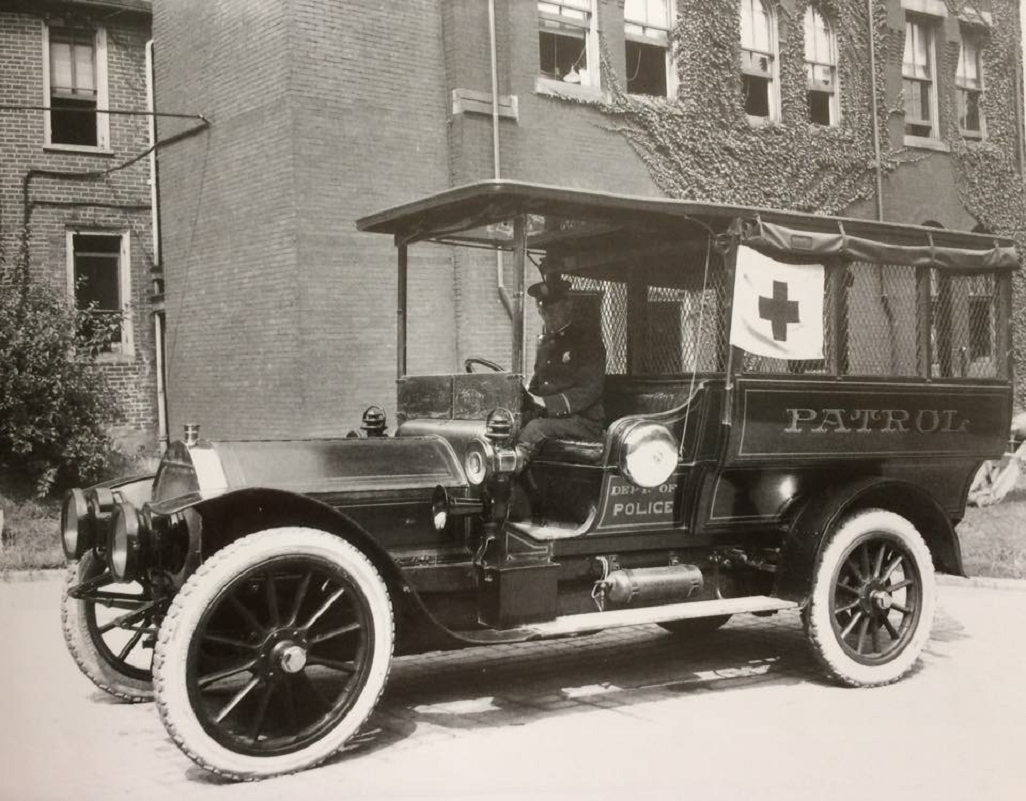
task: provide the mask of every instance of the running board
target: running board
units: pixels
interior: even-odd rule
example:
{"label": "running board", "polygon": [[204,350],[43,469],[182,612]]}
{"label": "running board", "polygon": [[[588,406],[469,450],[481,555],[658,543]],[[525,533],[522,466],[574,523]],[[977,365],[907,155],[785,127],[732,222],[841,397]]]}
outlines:
{"label": "running board", "polygon": [[464,644],[485,645],[507,644],[597,631],[605,629],[658,623],[683,619],[750,613],[767,613],[797,608],[797,603],[767,596],[750,596],[706,601],[685,602],[667,605],[624,609],[560,616],[551,621],[525,625],[505,630],[485,629],[466,631],[449,631],[451,635]]}
{"label": "running board", "polygon": [[766,596],[750,596],[706,601],[686,602],[667,605],[562,616],[551,621],[527,626],[537,637],[551,637],[595,630],[665,622],[683,619],[699,618],[719,615],[777,611],[796,608],[798,603]]}

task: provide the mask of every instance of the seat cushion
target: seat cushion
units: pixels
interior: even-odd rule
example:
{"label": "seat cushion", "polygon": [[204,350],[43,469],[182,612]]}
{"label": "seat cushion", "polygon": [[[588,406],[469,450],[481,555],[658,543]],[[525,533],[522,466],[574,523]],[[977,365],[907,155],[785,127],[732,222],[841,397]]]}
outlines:
{"label": "seat cushion", "polygon": [[603,442],[591,441],[578,441],[558,439],[548,439],[542,445],[533,461],[557,462],[569,464],[601,465],[604,447]]}

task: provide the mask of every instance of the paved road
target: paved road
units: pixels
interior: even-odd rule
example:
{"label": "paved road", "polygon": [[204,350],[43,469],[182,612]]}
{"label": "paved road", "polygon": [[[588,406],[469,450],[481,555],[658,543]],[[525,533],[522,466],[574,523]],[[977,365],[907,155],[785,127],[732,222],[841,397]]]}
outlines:
{"label": "paved road", "polygon": [[832,799],[1018,799],[1026,797],[1026,692],[1023,680],[1026,592],[942,586],[935,634],[918,669],[900,684],[873,690],[850,690],[823,683],[807,649],[795,614],[734,621],[701,648],[689,648],[654,627],[638,627],[574,640],[399,659],[382,702],[361,742],[325,766],[297,775],[254,784],[227,784],[195,767],[168,739],[152,705],[125,705],[111,701],[81,676],[64,649],[58,622],[59,580],[0,584],[0,799],[152,799],[156,801],[302,799],[486,798],[491,799]]}

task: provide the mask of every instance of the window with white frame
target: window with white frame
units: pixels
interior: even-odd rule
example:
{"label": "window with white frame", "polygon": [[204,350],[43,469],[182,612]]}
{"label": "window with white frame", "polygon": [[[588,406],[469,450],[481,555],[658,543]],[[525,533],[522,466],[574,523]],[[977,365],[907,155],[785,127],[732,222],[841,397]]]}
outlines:
{"label": "window with white frame", "polygon": [[45,113],[45,142],[49,145],[96,148],[108,148],[108,132],[107,115],[97,113],[97,108],[106,108],[106,37],[104,29],[79,20],[50,19],[46,25],[44,69],[45,73],[46,105],[50,110]]}
{"label": "window with white frame", "polygon": [[597,87],[599,83],[598,77],[597,34],[595,26],[594,0],[561,0],[557,2],[538,2],[540,72],[543,77],[571,84]]}
{"label": "window with white frame", "polygon": [[67,239],[69,294],[74,298],[76,308],[83,313],[83,334],[109,340],[102,351],[112,354],[129,355],[134,351],[128,306],[130,295],[130,270],[128,250],[128,237],[122,233],[105,232],[68,231]]}
{"label": "window with white frame", "polygon": [[740,0],[741,58],[741,73],[745,112],[750,118],[772,120],[777,118],[779,106],[776,59],[777,41],[775,30],[775,16],[767,3],[762,0]]}
{"label": "window with white frame", "polygon": [[805,10],[804,29],[807,96],[809,118],[811,122],[823,125],[834,125],[838,123],[840,110],[837,74],[837,51],[836,36],[828,18],[809,5]]}
{"label": "window with white frame", "polygon": [[910,16],[906,17],[903,65],[903,90],[905,113],[905,136],[936,138],[938,133],[935,42],[933,25],[925,18]]}
{"label": "window with white frame", "polygon": [[624,7],[625,39],[625,58],[628,93],[664,97],[673,95],[677,91],[670,45],[670,34],[673,22],[673,0],[626,0]]}
{"label": "window with white frame", "polygon": [[963,27],[960,37],[960,52],[956,75],[957,106],[960,131],[966,138],[982,138],[984,134],[980,99],[983,86],[983,75],[980,54],[980,43],[978,37]]}

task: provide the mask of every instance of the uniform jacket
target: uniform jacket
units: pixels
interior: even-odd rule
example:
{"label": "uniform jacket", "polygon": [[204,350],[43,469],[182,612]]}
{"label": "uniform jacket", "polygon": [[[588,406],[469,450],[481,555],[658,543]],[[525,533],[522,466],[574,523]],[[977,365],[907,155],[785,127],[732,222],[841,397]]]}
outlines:
{"label": "uniform jacket", "polygon": [[572,322],[561,330],[552,334],[543,334],[539,339],[534,375],[527,389],[541,397],[548,417],[562,418],[578,415],[593,421],[603,423],[605,415],[602,402],[606,357],[605,349],[599,333],[589,331]]}

